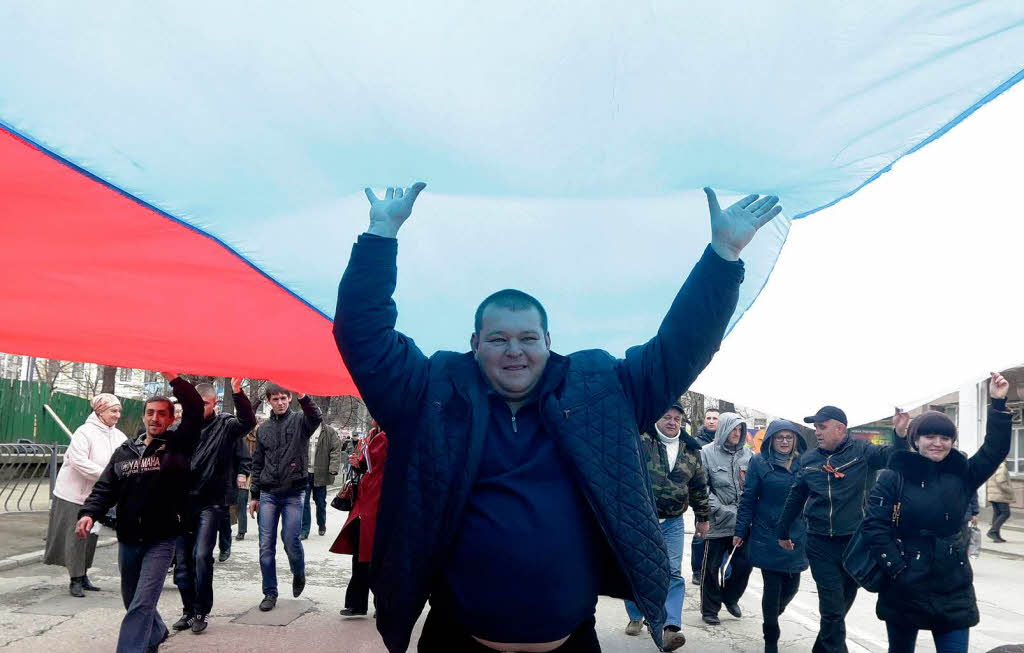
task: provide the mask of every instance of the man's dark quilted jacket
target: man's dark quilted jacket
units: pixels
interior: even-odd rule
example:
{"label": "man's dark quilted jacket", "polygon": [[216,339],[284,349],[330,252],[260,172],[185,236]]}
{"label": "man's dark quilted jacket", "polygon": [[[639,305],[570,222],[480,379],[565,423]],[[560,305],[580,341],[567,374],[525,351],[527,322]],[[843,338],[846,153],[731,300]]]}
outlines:
{"label": "man's dark quilted jacket", "polygon": [[[389,459],[378,517],[370,584],[376,600],[378,628],[389,651],[406,651],[414,624],[441,574],[480,462],[489,419],[487,387],[471,353],[438,352],[427,359],[411,340],[394,329],[398,313],[392,298],[396,282],[397,240],[361,234],[340,285],[334,332],[343,359],[371,413],[389,435]],[[552,391],[538,397],[546,429],[555,439],[606,537],[607,565],[601,593],[635,601],[651,625],[652,637],[660,645],[670,571],[639,439],[638,424],[651,425],[687,388],[716,352],[737,302],[743,263],[725,261],[708,248],[676,297],[656,336],[644,345],[631,348],[622,360],[602,351],[585,351],[563,357],[552,353],[546,374],[556,375]]]}

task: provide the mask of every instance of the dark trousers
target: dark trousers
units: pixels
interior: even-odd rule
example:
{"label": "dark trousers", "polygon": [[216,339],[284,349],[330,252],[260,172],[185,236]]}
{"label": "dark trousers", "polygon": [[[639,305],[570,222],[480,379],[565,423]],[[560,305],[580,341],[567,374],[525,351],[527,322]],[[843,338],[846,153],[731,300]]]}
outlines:
{"label": "dark trousers", "polygon": [[763,587],[762,599],[763,631],[766,643],[776,643],[780,637],[779,617],[797,593],[800,582],[800,573],[791,573],[762,569]]}
{"label": "dark trousers", "polygon": [[[494,649],[485,646],[476,641],[455,619],[449,606],[451,598],[443,590],[430,598],[430,608],[417,645],[417,652],[422,653],[494,653]],[[595,626],[595,617],[591,616],[582,623],[570,636],[567,641],[557,648],[551,653],[600,653],[601,649]]]}
{"label": "dark trousers", "polygon": [[[918,634],[917,629],[907,627],[906,624],[889,622],[887,620],[886,625],[889,644],[888,653],[914,653]],[[937,653],[967,653],[969,642],[969,628],[939,633],[932,630],[933,639]]]}
{"label": "dark trousers", "polygon": [[691,543],[691,568],[694,576],[699,576],[702,572],[703,562],[705,550],[705,539],[694,534]]}
{"label": "dark trousers", "polygon": [[213,552],[225,507],[221,506],[210,506],[202,509],[196,517],[188,533],[178,538],[175,553],[177,563],[175,567],[174,580],[182,599],[183,611],[192,614],[208,615],[212,609],[213,599]]}
{"label": "dark trousers", "polygon": [[247,532],[249,494],[248,489],[240,488],[237,492],[236,504],[237,516],[237,533],[241,535]]}
{"label": "dark trousers", "polygon": [[117,653],[141,653],[158,644],[168,635],[168,630],[157,610],[157,605],[175,548],[174,538],[147,544],[119,542],[118,554],[122,599],[127,612],[121,623],[116,649]]}
{"label": "dark trousers", "polygon": [[353,536],[355,543],[355,552],[352,558],[352,574],[345,595],[345,607],[356,612],[368,613],[369,585],[369,578],[370,562],[359,562],[359,533],[361,520],[355,519]]}
{"label": "dark trousers", "polygon": [[858,589],[856,582],[845,570],[842,565],[842,557],[852,535],[833,537],[809,534],[807,540],[807,551],[813,578],[817,586],[820,618],[819,632],[811,653],[847,653],[845,622],[845,617],[854,602]]}
{"label": "dark trousers", "polygon": [[230,511],[228,506],[224,506],[223,513],[219,522],[218,529],[218,547],[221,552],[230,552],[231,548],[231,534]]}
{"label": "dark trousers", "polygon": [[722,587],[719,577],[722,566],[732,549],[732,536],[709,538],[705,540],[704,562],[701,577],[701,607],[702,615],[718,615],[723,603],[730,604],[737,603],[746,589],[752,569],[747,553],[748,546],[738,548],[732,558],[730,565],[731,571],[728,578]]}
{"label": "dark trousers", "polygon": [[1000,529],[1003,524],[1010,519],[1011,515],[1009,504],[1001,502],[992,502],[993,516],[991,527],[987,533],[991,535],[1000,536]]}
{"label": "dark trousers", "polygon": [[326,507],[326,486],[314,486],[314,474],[309,474],[309,482],[303,508],[301,535],[308,536],[311,529],[312,521],[310,502],[311,498],[315,503],[316,507],[316,519],[319,529],[325,529],[327,520]]}

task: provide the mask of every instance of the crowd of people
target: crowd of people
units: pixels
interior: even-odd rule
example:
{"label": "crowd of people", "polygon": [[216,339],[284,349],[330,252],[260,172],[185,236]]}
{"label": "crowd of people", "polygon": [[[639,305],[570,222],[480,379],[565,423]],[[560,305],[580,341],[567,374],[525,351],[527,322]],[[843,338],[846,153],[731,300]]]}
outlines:
{"label": "crowd of people", "polygon": [[[876,613],[887,626],[891,653],[913,652],[918,630],[931,631],[940,652],[963,653],[979,617],[963,530],[974,492],[994,474],[1009,451],[1011,426],[1005,378],[992,374],[986,441],[970,459],[955,449],[957,427],[941,413],[895,414],[893,444],[877,445],[850,436],[845,412],[827,405],[803,420],[815,429],[810,444],[793,421],[771,421],[756,454],[747,444],[747,421],[737,413],[708,410],[693,437],[684,428],[686,412],[677,401],[717,351],[737,302],[744,269],[739,255],[758,230],[779,214],[778,197],[749,196],[722,210],[712,189],[707,189],[712,241],[676,295],[654,337],[617,358],[596,349],[563,356],[552,351],[547,311],[537,299],[517,289],[499,290],[477,306],[468,353],[438,352],[428,358],[396,326],[397,236],[424,184],[408,188],[389,188],[382,200],[367,188],[371,225],[357,239],[339,287],[334,333],[339,351],[376,423],[347,458],[357,476],[334,500],[349,516],[330,550],[352,555],[352,573],[341,616],[367,616],[371,588],[377,628],[390,652],[407,651],[419,616],[430,605],[417,645],[418,651],[508,651],[577,653],[600,651],[594,619],[599,594],[624,600],[627,636],[647,632],[660,651],[684,646],[684,513],[693,509],[692,582],[700,587],[700,618],[710,628],[724,628],[720,612],[742,619],[739,603],[754,567],[761,570],[764,651],[777,652],[783,615],[809,566],[818,593],[820,625],[813,653],[846,652],[845,618],[863,581],[848,568],[855,542],[865,541],[868,563],[881,576]],[[230,555],[230,506],[237,506],[238,539],[245,538],[247,512],[258,519],[262,598],[260,610],[274,610],[278,595],[276,560],[278,531],[291,569],[293,597],[301,594],[307,581],[303,545],[316,519],[319,536],[326,533],[327,488],[336,480],[347,450],[311,398],[270,383],[265,391],[271,414],[260,426],[239,379],[232,379],[234,415],[216,412],[216,389],[166,373],[178,406],[167,396],[150,397],[145,404],[143,432],[131,440],[115,429],[121,406],[113,395],[96,395],[90,419],[75,433],[54,492],[46,560],[67,567],[74,597],[96,588],[88,579],[99,521],[114,525],[118,538],[124,608],[117,651],[155,651],[170,633],[155,607],[171,560],[184,614],[170,629],[204,632],[213,603],[213,552],[220,533],[221,560]]]}

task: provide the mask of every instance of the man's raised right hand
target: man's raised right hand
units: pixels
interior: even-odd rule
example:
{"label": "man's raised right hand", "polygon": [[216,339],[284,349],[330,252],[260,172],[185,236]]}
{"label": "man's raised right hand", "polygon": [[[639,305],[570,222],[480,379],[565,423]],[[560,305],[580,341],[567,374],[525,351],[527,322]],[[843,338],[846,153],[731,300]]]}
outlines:
{"label": "man's raised right hand", "polygon": [[417,182],[407,189],[388,187],[384,199],[379,199],[371,188],[367,187],[364,191],[370,203],[370,224],[366,233],[389,238],[395,238],[400,228],[410,216],[414,202],[426,184],[422,182]]}

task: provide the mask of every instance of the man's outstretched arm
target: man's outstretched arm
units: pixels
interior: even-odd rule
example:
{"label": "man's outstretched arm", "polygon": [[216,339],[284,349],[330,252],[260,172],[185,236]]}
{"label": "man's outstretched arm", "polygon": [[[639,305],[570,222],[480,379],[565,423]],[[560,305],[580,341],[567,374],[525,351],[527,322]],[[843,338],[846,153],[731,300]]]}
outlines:
{"label": "man's outstretched arm", "polygon": [[722,211],[713,190],[705,188],[708,199],[712,232],[712,241],[676,296],[655,337],[645,344],[630,349],[620,367],[620,378],[634,405],[638,424],[648,424],[656,420],[670,403],[684,393],[717,352],[737,303],[744,270],[739,255],[758,230],[781,212],[777,197],[750,195]]}
{"label": "man's outstretched arm", "polygon": [[371,414],[387,428],[404,414],[417,408],[419,396],[426,384],[428,361],[412,340],[395,330],[397,308],[392,298],[397,282],[397,234],[402,225],[410,216],[414,201],[425,185],[419,182],[406,190],[389,188],[383,200],[377,198],[369,188],[365,190],[370,203],[370,225],[354,246],[348,265],[340,283],[333,332],[340,353]]}

